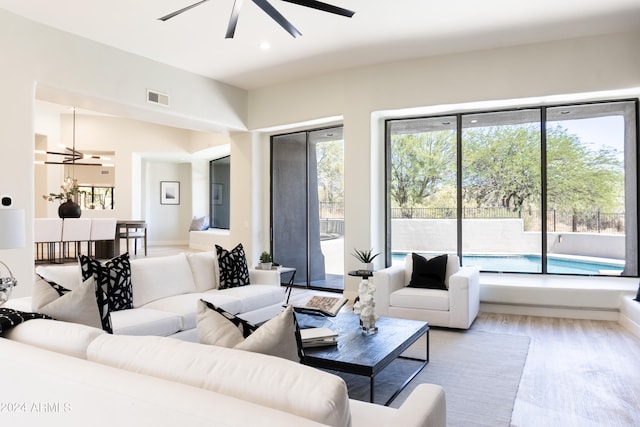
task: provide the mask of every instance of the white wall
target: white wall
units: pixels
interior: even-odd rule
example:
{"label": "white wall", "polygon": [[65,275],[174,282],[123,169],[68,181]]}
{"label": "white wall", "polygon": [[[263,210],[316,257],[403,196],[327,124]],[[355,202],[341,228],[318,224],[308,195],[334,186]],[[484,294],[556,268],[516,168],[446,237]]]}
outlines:
{"label": "white wall", "polygon": [[[3,95],[0,111],[3,122],[0,128],[0,145],[4,154],[0,157],[0,194],[12,195],[15,207],[25,209],[27,225],[32,224],[35,209],[34,174],[34,139],[36,131],[34,120],[36,92],[39,99],[140,120],[208,132],[219,132],[225,129],[244,129],[247,111],[247,95],[245,91],[139,57],[40,25],[0,9],[0,54],[3,65],[0,69],[0,91]],[[25,249],[0,250],[0,258],[9,265],[20,283],[13,296],[30,295],[33,278],[33,228],[27,226]],[[140,182],[138,161],[134,152],[129,158],[130,166],[119,168],[116,173],[117,187]],[[146,101],[146,88],[151,88],[171,95],[171,108],[150,105]],[[134,185],[130,193],[130,200],[122,201],[122,207],[130,205],[130,211],[122,215],[128,217],[141,213],[132,201],[144,200]],[[154,150],[154,141],[148,140],[143,142],[147,150]]]}
{"label": "white wall", "polygon": [[[192,172],[190,163],[181,163],[150,161],[143,161],[143,179],[144,192],[147,196],[148,202],[145,209],[144,219],[146,219],[148,226],[147,232],[150,245],[158,244],[163,245],[188,245],[189,237],[188,232],[192,217],[192,190],[191,180]],[[176,181],[180,183],[180,199],[178,205],[161,205],[161,181]]]}
{"label": "white wall", "polygon": [[[640,33],[634,32],[481,51],[392,63],[331,73],[251,91],[249,95],[249,129],[271,128],[328,117],[343,116],[345,140],[345,266],[347,271],[357,268],[356,261],[348,255],[354,247],[384,248],[384,195],[383,156],[384,142],[383,119],[392,116],[488,108],[482,102],[495,101],[491,107],[496,109],[500,102],[540,104],[560,101],[577,100],[585,93],[584,99],[596,99],[613,95],[598,92],[620,90],[624,97],[640,95],[640,51],[637,47]],[[346,296],[355,296],[358,280],[345,277]],[[262,144],[268,144],[269,134],[265,132]]]}

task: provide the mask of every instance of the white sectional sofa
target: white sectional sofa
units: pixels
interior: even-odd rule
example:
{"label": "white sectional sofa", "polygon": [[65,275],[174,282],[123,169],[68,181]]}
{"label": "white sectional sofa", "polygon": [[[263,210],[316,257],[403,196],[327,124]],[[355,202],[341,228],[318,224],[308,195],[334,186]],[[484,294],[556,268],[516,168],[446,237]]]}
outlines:
{"label": "white sectional sofa", "polygon": [[429,384],[419,385],[398,409],[348,399],[346,386],[341,378],[329,373],[287,360],[261,354],[183,341],[167,337],[110,335],[99,329],[84,325],[44,319],[28,320],[6,332],[0,340],[0,376],[5,389],[0,416],[3,425],[74,425],[111,426],[117,425],[192,426],[361,426],[446,427],[446,406],[444,392],[440,386]]}
{"label": "white sectional sofa", "polygon": [[[283,310],[284,290],[281,286],[279,273],[275,270],[269,271],[250,269],[250,285],[218,290],[219,276],[216,252],[196,252],[160,257],[134,259],[130,260],[133,301],[133,309],[110,312],[114,335],[142,335],[173,336],[184,340],[197,341],[196,330],[196,312],[198,300],[203,299],[254,324],[264,322]],[[48,265],[36,267],[36,273],[46,281],[53,282],[70,290],[75,289],[81,284],[79,265]],[[34,295],[31,299],[35,302],[38,296]],[[33,311],[39,311],[34,303]],[[20,305],[14,305],[15,308],[21,309]]]}

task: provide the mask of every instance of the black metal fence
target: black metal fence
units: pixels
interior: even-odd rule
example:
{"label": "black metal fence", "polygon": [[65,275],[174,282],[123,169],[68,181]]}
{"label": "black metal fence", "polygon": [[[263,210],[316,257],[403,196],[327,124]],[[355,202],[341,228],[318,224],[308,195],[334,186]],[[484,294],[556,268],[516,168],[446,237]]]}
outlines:
{"label": "black metal fence", "polygon": [[[593,211],[563,211],[554,209],[546,212],[547,232],[575,232],[621,234],[625,233],[625,212],[608,213],[597,210]],[[496,207],[498,208],[462,208],[462,219],[508,219],[519,218],[523,220],[525,231],[541,231],[541,212],[537,210],[516,210],[508,208]],[[392,219],[456,219],[457,213],[455,208],[391,208]],[[330,233],[344,233],[344,203],[328,203],[320,203],[321,230]]]}
{"label": "black metal fence", "polygon": [[[551,210],[547,211],[547,232],[586,232],[620,234],[625,234],[625,212],[608,213],[597,210],[576,212],[572,211]],[[541,231],[541,218],[540,211],[532,210],[516,210],[498,207],[499,208],[462,208],[462,219],[507,219],[518,218],[522,219],[525,225],[525,231]],[[392,208],[392,219],[455,219],[457,214],[455,208]]]}

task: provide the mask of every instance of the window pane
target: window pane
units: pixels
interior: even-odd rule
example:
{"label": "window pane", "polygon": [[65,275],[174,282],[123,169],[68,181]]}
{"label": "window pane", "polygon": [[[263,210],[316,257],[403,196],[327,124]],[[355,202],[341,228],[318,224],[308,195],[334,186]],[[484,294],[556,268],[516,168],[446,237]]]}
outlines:
{"label": "window pane", "polygon": [[[310,283],[314,287],[332,289],[344,289],[344,153],[343,130],[341,126],[335,128],[325,129],[309,132],[309,211],[310,253],[312,262],[310,263],[311,277],[317,277]],[[320,244],[320,255],[316,252],[318,248]],[[319,239],[313,237],[319,234]]]}
{"label": "window pane", "polygon": [[229,229],[230,225],[230,155],[210,162],[210,224],[211,228]]}
{"label": "window pane", "polygon": [[462,227],[462,241],[463,265],[477,265],[484,271],[517,272],[541,272],[541,146],[540,115],[538,110],[517,111],[464,115],[462,121],[462,200],[463,204]]}
{"label": "window pane", "polygon": [[392,249],[392,256],[395,261],[402,261],[407,252],[438,253],[457,253],[457,184],[456,171],[457,165],[456,118],[453,116],[392,121],[388,123],[390,174],[389,179]]}
{"label": "window pane", "polygon": [[550,273],[593,274],[616,275],[621,273],[625,265],[625,118],[618,103],[548,108],[547,143],[548,169],[548,231],[547,268]]}

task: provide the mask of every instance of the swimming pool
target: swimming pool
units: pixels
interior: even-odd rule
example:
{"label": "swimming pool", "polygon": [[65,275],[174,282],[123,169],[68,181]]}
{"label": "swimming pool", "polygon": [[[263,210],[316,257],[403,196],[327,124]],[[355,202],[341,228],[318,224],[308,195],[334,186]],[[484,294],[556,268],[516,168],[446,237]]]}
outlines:
{"label": "swimming pool", "polygon": [[[542,273],[542,265],[541,256],[537,255],[475,255],[463,255],[462,262],[464,266],[479,266],[481,271],[494,272],[507,272]],[[620,262],[566,257],[566,256],[560,257],[549,255],[547,259],[549,273],[560,274],[595,275],[617,275],[623,271],[624,264],[621,260]],[[403,261],[407,252],[397,252],[392,255],[394,261]]]}

